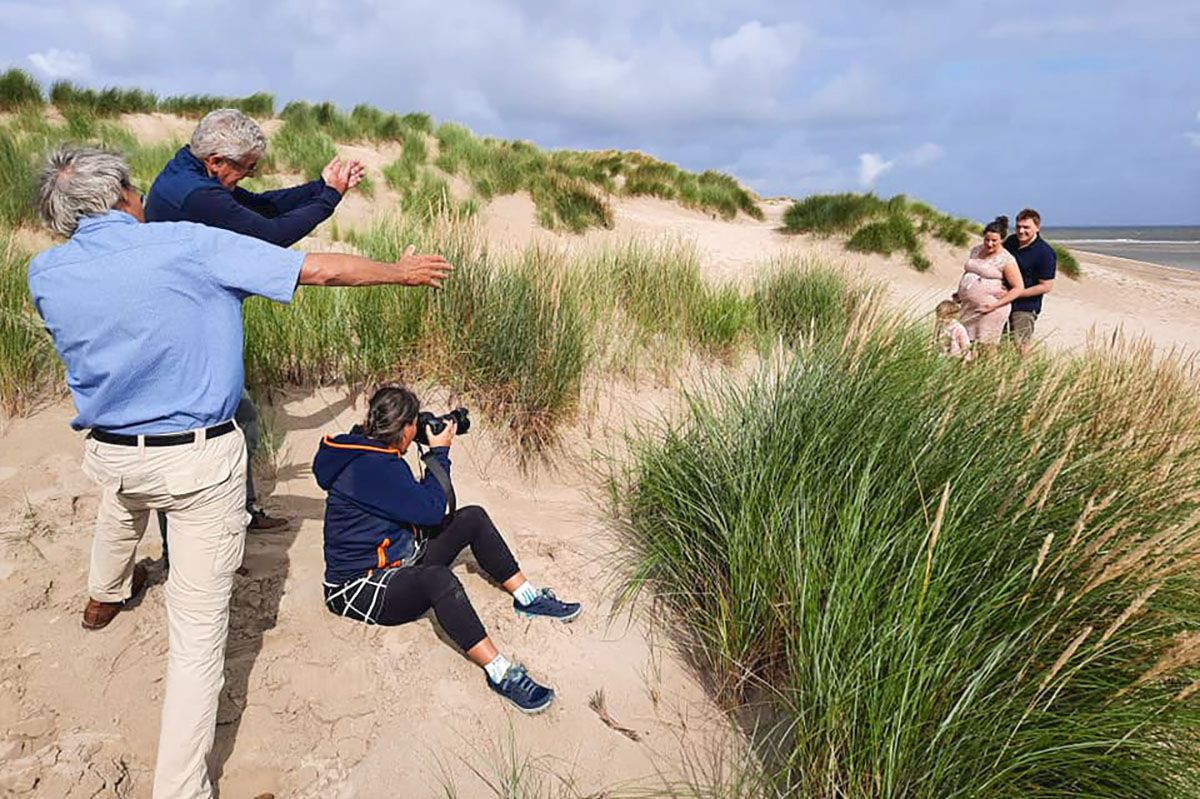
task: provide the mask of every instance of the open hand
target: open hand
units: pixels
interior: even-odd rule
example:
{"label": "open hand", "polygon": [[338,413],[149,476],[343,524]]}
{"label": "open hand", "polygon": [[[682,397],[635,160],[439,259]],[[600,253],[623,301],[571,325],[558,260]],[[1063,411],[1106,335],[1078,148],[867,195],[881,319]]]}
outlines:
{"label": "open hand", "polygon": [[403,285],[414,286],[428,286],[434,288],[440,288],[442,282],[454,268],[442,255],[420,255],[415,253],[414,245],[409,245],[397,264],[401,272],[399,283]]}
{"label": "open hand", "polygon": [[359,161],[343,161],[335,156],[322,170],[321,177],[325,183],[343,195],[350,189],[357,185],[365,175],[365,166]]}

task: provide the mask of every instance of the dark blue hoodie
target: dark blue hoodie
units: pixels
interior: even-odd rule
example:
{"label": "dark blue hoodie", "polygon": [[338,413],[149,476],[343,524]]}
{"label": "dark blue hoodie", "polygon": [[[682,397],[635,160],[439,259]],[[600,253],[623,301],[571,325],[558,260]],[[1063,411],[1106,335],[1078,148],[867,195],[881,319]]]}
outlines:
{"label": "dark blue hoodie", "polygon": [[[446,509],[446,495],[437,480],[427,472],[423,480],[417,482],[399,450],[362,434],[361,427],[355,426],[350,433],[324,437],[314,459],[312,471],[320,487],[328,492],[324,524],[325,581],[334,585],[363,576],[368,570],[396,565],[413,556],[415,549],[413,525],[432,526],[442,522]],[[449,447],[435,447],[424,456],[437,458],[448,475],[450,471]]]}
{"label": "dark blue hoodie", "polygon": [[145,218],[147,222],[188,221],[225,229],[287,247],[300,240],[332,214],[341,198],[337,190],[318,180],[295,187],[258,194],[236,187],[231,191],[223,187],[216,177],[209,176],[203,162],[185,146],[180,149],[155,180],[145,201]]}

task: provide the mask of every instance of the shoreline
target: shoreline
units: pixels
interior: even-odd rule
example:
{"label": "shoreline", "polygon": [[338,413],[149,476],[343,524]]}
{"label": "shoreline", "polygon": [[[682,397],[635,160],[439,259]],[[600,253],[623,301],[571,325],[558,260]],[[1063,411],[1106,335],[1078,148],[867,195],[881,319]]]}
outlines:
{"label": "shoreline", "polygon": [[1075,246],[1068,242],[1046,239],[1052,243],[1059,245],[1078,255],[1083,255],[1090,259],[1111,259],[1116,262],[1151,266],[1162,269],[1172,270],[1194,275],[1200,275],[1200,262],[1195,267],[1181,266],[1173,264],[1165,264],[1154,261],[1101,252],[1083,247]]}
{"label": "shoreline", "polygon": [[1151,272],[1162,270],[1175,276],[1189,278],[1200,281],[1200,268],[1194,269],[1184,267],[1161,264],[1155,262],[1101,253],[1062,244],[1070,251],[1078,257],[1081,262],[1091,262],[1095,264],[1111,268],[1128,269],[1135,271],[1145,270]]}

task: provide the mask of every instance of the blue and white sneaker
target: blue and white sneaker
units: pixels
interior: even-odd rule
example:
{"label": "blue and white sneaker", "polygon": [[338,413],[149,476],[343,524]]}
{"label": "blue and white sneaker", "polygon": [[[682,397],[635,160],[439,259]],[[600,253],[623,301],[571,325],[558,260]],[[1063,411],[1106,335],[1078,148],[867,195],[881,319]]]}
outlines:
{"label": "blue and white sneaker", "polygon": [[515,664],[510,666],[499,683],[495,683],[485,676],[489,688],[511,703],[520,711],[527,714],[537,714],[549,707],[556,697],[553,689],[539,684],[528,676],[526,668],[522,665]]}
{"label": "blue and white sneaker", "polygon": [[514,598],[513,603],[514,610],[520,615],[548,617],[566,623],[576,618],[581,612],[581,603],[559,601],[551,589],[544,588],[539,591],[536,599],[528,605],[522,605]]}

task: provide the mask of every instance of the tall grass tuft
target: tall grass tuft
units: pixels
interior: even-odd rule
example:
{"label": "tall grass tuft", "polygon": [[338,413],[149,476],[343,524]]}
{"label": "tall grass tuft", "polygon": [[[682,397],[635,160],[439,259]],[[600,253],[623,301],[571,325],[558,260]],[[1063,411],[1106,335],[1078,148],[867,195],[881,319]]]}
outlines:
{"label": "tall grass tuft", "polygon": [[1200,654],[1196,570],[1200,557],[1200,402],[1192,364],[1155,356],[1148,344],[1094,352],[1072,360],[992,359],[966,367],[931,354],[925,331],[893,322],[874,326],[855,314],[845,337],[803,344],[792,362],[759,378],[692,396],[686,421],[637,440],[630,472],[614,482],[631,554],[628,597],[647,588],[672,609],[679,630],[728,702],[766,701],[780,720],[767,752],[779,795],[856,799],[898,797],[1175,797],[1200,795]]}
{"label": "tall grass tuft", "polygon": [[80,109],[89,111],[97,116],[108,117],[128,113],[148,113],[156,111],[158,106],[157,97],[152,93],[141,89],[110,87],[98,90],[79,86],[68,81],[62,80],[52,84],[50,92],[50,102],[64,112],[70,109]]}
{"label": "tall grass tuft", "polygon": [[846,249],[858,252],[866,252],[890,255],[898,251],[903,251],[908,255],[910,263],[918,271],[926,271],[931,267],[931,263],[924,253],[918,232],[909,215],[903,208],[903,203],[896,203],[893,197],[891,210],[884,217],[867,223],[858,228],[845,243]]}
{"label": "tall grass tuft", "polygon": [[883,212],[886,204],[872,193],[864,194],[843,193],[830,195],[812,195],[791,205],[784,213],[784,226],[787,231],[795,233],[809,232],[824,235],[853,233],[863,222]]}
{"label": "tall grass tuft", "polygon": [[[760,220],[764,216],[753,195],[730,176],[710,170],[697,175],[636,152],[625,153],[614,151],[586,152],[563,150],[545,152],[529,143],[480,138],[461,125],[445,123],[437,128],[438,154],[436,165],[448,174],[463,174],[483,199],[528,190],[538,207],[540,223],[550,228],[560,227],[576,232],[592,227],[610,227],[613,219],[607,196],[618,191],[630,196],[649,195],[672,200],[731,219],[740,212]],[[624,183],[618,187],[617,176],[623,176]]]}
{"label": "tall grass tuft", "polygon": [[34,166],[32,158],[26,149],[22,147],[18,139],[7,130],[0,128],[0,226],[13,227],[31,220],[33,216],[35,187]]}
{"label": "tall grass tuft", "polygon": [[250,116],[265,118],[274,116],[274,95],[264,92],[259,92],[243,97],[231,97],[207,95],[190,95],[165,97],[159,101],[158,108],[160,112],[189,117],[201,117],[214,110],[221,108],[235,108]]}
{"label": "tall grass tuft", "polygon": [[147,145],[137,145],[125,151],[130,167],[132,181],[143,191],[148,191],[154,180],[181,146],[181,143],[168,141]]}
{"label": "tall grass tuft", "polygon": [[856,230],[846,243],[846,248],[854,251],[875,253],[889,255],[897,251],[911,251],[919,246],[916,229],[909,218],[903,214],[890,214],[883,218],[866,224]]}
{"label": "tall grass tuft", "polygon": [[415,180],[403,186],[400,207],[406,213],[425,220],[429,220],[459,211],[460,207],[456,203],[446,180],[424,168]]}
{"label": "tall grass tuft", "polygon": [[1057,269],[1070,278],[1078,280],[1082,275],[1082,270],[1077,259],[1071,251],[1063,245],[1051,243],[1057,258]]}
{"label": "tall grass tuft", "polygon": [[338,141],[403,141],[405,137],[413,133],[425,134],[431,131],[431,120],[427,114],[408,114],[403,116],[383,111],[365,104],[356,105],[349,114],[342,113],[333,103],[327,102],[314,104],[302,101],[292,101],[284,108],[280,115],[286,125],[303,129],[316,129]]}
{"label": "tall grass tuft", "polygon": [[847,235],[846,248],[855,251],[888,254],[902,250],[908,254],[911,265],[919,271],[926,271],[933,266],[923,250],[920,237],[926,234],[957,247],[969,245],[972,233],[978,232],[978,226],[968,220],[945,214],[922,202],[909,200],[904,194],[896,195],[885,201],[873,194],[844,193],[831,195],[813,195],[792,204],[784,213],[784,230],[794,233],[807,232],[825,236],[837,234]]}
{"label": "tall grass tuft", "polygon": [[[536,247],[497,259],[483,248],[478,229],[460,208],[438,215],[417,210],[347,237],[348,242],[372,259],[396,261],[409,243],[424,251],[441,251],[458,267],[441,292],[383,287],[361,290],[299,290],[291,309],[252,299],[246,304],[246,363],[250,384],[361,382],[391,376],[432,378],[465,395],[512,429],[519,448],[528,454],[555,442],[557,424],[573,417],[586,374],[673,369],[691,348],[703,356],[730,360],[755,342],[789,337],[784,326],[809,329],[817,317],[822,335],[838,335],[847,311],[824,308],[826,300],[839,309],[856,307],[844,282],[816,288],[808,283],[830,281],[817,270],[792,262],[777,265],[781,280],[749,295],[732,285],[712,286],[702,278],[695,249],[680,244],[631,242],[570,260],[563,251]],[[794,294],[806,295],[787,311],[758,311],[766,293],[778,309]]]}
{"label": "tall grass tuft", "polygon": [[809,264],[799,267],[792,261],[776,261],[760,274],[754,282],[751,296],[758,329],[770,344],[779,339],[789,347],[796,347],[806,338],[841,337],[852,314],[861,309],[870,298],[869,292],[851,282],[843,272],[819,263]]}
{"label": "tall grass tuft", "polygon": [[62,382],[62,370],[51,341],[33,305],[27,286],[28,256],[16,249],[6,235],[0,234],[0,405],[9,416],[27,410],[32,403],[45,396]]}
{"label": "tall grass tuft", "polygon": [[0,74],[0,111],[14,111],[29,107],[40,108],[45,102],[41,89],[36,80],[26,72],[17,68],[11,68]]}
{"label": "tall grass tuft", "polygon": [[295,123],[288,121],[272,138],[272,148],[281,163],[302,174],[306,180],[314,180],[320,177],[322,170],[336,155],[336,149],[333,137],[319,127],[301,123]]}
{"label": "tall grass tuft", "polygon": [[685,205],[713,212],[726,219],[732,219],[740,212],[761,221],[764,216],[753,195],[729,175],[709,170],[699,174],[689,173],[676,166],[639,153],[614,153],[600,153],[604,167],[614,174],[625,174],[623,193],[632,196],[652,196],[669,200],[677,200]]}
{"label": "tall grass tuft", "polygon": [[613,214],[607,201],[588,183],[582,179],[551,172],[534,180],[530,191],[539,212],[539,221],[546,228],[563,228],[578,234],[591,227],[612,228],[614,223]]}

